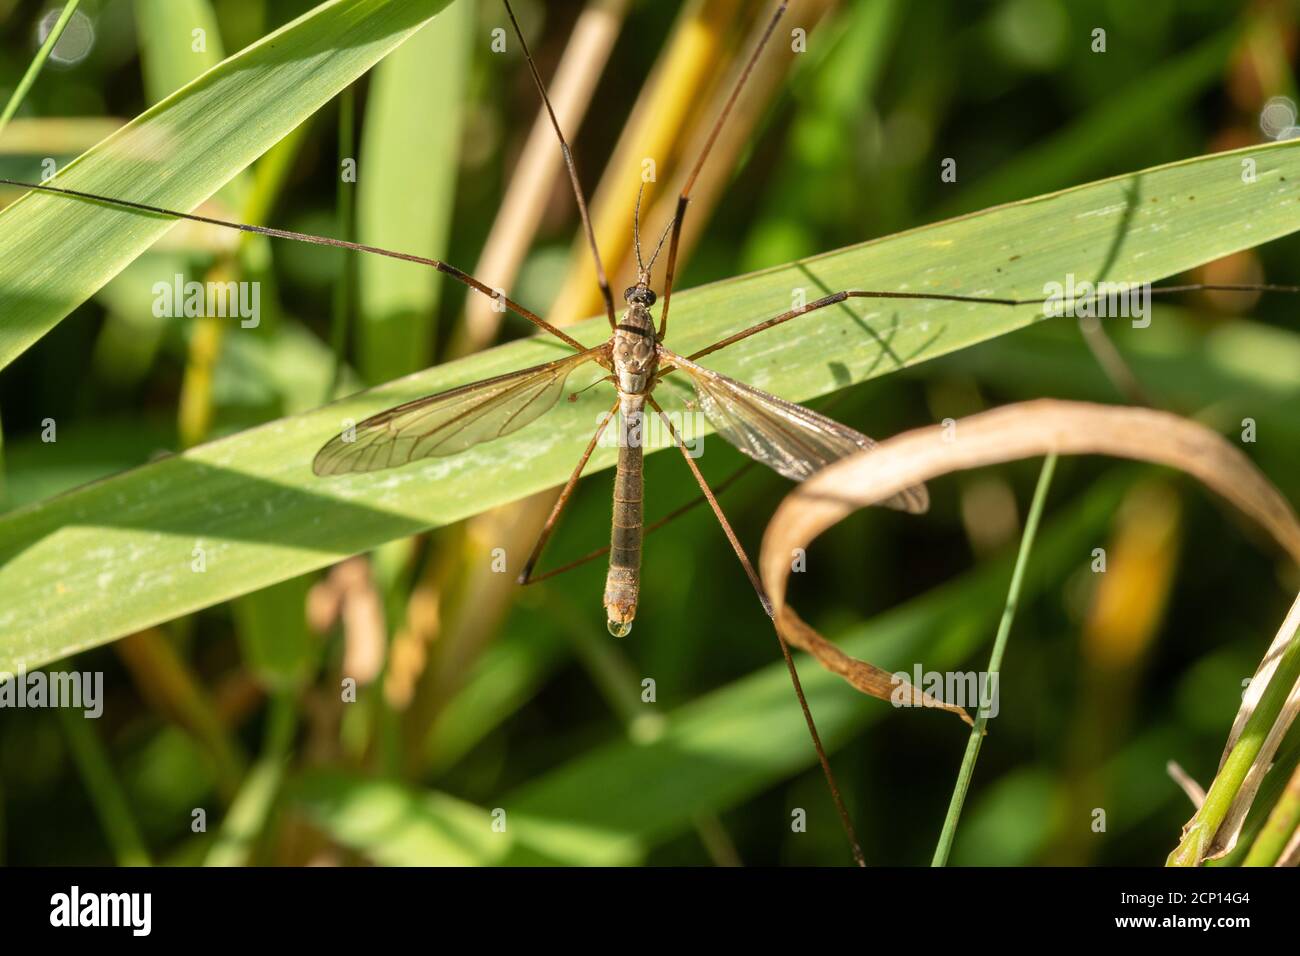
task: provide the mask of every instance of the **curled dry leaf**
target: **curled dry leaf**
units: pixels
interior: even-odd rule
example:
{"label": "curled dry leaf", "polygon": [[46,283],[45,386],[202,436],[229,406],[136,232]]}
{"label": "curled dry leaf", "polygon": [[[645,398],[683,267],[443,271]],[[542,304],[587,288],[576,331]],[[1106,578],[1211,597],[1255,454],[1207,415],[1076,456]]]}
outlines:
{"label": "curled dry leaf", "polygon": [[1191,420],[1157,410],[1045,399],[1011,405],[963,419],[948,427],[937,425],[902,434],[827,467],[796,488],[782,502],[764,534],[759,567],[763,585],[772,602],[776,626],[788,642],[812,654],[821,664],[863,692],[886,701],[911,692],[915,699],[968,717],[961,709],[934,700],[895,679],[889,672],[843,653],[802,620],[786,602],[792,553],[856,510],[885,501],[905,489],[948,473],[1049,454],[1102,454],[1171,466],[1192,475],[1260,525],[1300,565],[1300,520],[1277,488],[1237,449],[1218,434]]}
{"label": "curled dry leaf", "polygon": [[843,678],[858,690],[882,700],[899,700],[900,695],[907,696],[907,706],[922,706],[946,710],[956,714],[973,727],[974,721],[962,706],[950,704],[923,692],[908,682],[895,677],[891,672],[846,654],[804,622],[788,604],[775,609],[777,625],[787,642],[808,652],[825,667]]}

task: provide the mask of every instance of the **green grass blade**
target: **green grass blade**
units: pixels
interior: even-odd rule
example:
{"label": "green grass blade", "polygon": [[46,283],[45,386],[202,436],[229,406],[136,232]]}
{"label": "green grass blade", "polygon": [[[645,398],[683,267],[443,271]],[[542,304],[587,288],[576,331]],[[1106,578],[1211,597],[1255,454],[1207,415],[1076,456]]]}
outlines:
{"label": "green grass blade", "polygon": [[505,833],[492,831],[492,819],[485,810],[440,792],[419,792],[392,781],[371,779],[334,771],[319,771],[306,775],[291,790],[296,803],[337,843],[360,853],[377,864],[389,866],[455,866],[486,865],[497,861],[510,849],[509,818]]}
{"label": "green grass blade", "polygon": [[232,606],[232,613],[237,624],[236,633],[243,660],[262,686],[279,690],[296,688],[310,679],[317,668],[320,655],[320,640],[309,629],[304,612],[313,576],[300,576],[244,596]]}
{"label": "green grass blade", "polygon": [[[171,208],[193,209],[446,6],[447,0],[332,0],[226,60],[151,109],[70,164],[55,180],[59,186]],[[0,367],[6,366],[168,230],[172,220],[50,195],[27,194],[0,213]]]}
{"label": "green grass blade", "polygon": [[[473,5],[460,2],[377,67],[371,83],[361,141],[356,211],[359,242],[434,258],[446,258],[458,168],[461,126],[474,11]],[[370,256],[359,260],[359,310],[356,332],[357,367],[363,380],[374,385],[426,367],[432,354],[434,314],[443,277],[432,270],[410,269],[402,262]]]}
{"label": "green grass blade", "polygon": [[471,752],[485,736],[518,711],[523,704],[532,698],[565,658],[566,646],[558,634],[548,628],[531,629],[526,633],[508,633],[488,646],[462,689],[451,699],[428,735],[424,748],[427,773],[441,773]]}
{"label": "green grass blade", "polygon": [[[216,17],[208,0],[135,0],[134,8],[146,93],[150,102],[159,102],[224,59]],[[201,38],[194,33],[203,30]]]}
{"label": "green grass blade", "polygon": [[[312,570],[390,540],[458,520],[563,482],[607,401],[595,388],[519,432],[456,456],[378,474],[319,480],[309,468],[315,450],[345,424],[402,401],[554,358],[563,350],[551,341],[530,338],[425,371],[319,409],[234,435],[0,518],[0,666],[28,667]],[[669,345],[684,353],[789,307],[792,299],[852,287],[1033,297],[1043,294],[1043,282],[1082,278],[1157,279],[1300,228],[1300,140],[1198,158],[991,210],[680,294]],[[803,400],[1011,332],[1035,321],[1041,310],[951,303],[887,303],[857,299],[852,307],[827,310],[744,341],[708,359],[717,369],[793,400]],[[609,334],[602,319],[575,327],[575,334],[592,344]],[[572,375],[570,389],[582,388],[602,373],[595,368]],[[612,465],[614,449],[597,449],[590,470]],[[1255,182],[1242,182],[1245,163],[1255,166]],[[205,570],[192,570],[201,552]]]}
{"label": "green grass blade", "polygon": [[29,504],[124,470],[139,462],[146,460],[173,437],[173,430],[156,419],[142,417],[136,420],[104,419],[89,427],[71,425],[58,431],[58,441],[46,443],[37,438],[9,443],[5,455],[14,478],[7,484],[8,498],[0,502],[0,510]]}

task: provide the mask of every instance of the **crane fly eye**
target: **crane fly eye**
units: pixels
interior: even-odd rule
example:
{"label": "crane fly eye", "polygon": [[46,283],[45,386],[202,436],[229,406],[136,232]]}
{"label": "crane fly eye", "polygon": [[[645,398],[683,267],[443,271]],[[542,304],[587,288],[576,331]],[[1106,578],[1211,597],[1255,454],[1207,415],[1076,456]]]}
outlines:
{"label": "crane fly eye", "polygon": [[652,290],[638,286],[633,286],[625,290],[624,297],[629,304],[638,303],[648,307],[653,305],[656,301],[656,295]]}

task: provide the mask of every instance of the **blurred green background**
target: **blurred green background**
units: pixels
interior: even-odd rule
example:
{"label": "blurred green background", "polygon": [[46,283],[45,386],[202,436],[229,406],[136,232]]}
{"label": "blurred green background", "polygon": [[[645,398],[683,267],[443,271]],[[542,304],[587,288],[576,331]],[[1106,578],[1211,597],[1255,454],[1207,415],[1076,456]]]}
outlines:
{"label": "blurred green background", "polygon": [[[641,616],[630,638],[616,643],[603,629],[601,561],[524,591],[482,572],[484,553],[519,514],[480,517],[124,639],[57,666],[105,672],[106,716],[81,722],[48,710],[0,713],[0,858],[9,863],[446,863],[845,864],[851,861],[768,624],[710,513],[699,509],[647,539]],[[1279,135],[1276,97],[1294,97],[1295,4],[1175,0],[830,0],[810,5],[820,19],[720,180],[721,195],[691,211],[705,227],[677,279],[687,288],[988,206]],[[1255,533],[1193,483],[1163,471],[1096,459],[1061,461],[1002,675],[1000,711],[984,746],[951,860],[954,864],[1159,864],[1192,808],[1165,768],[1169,760],[1208,783],[1241,694],[1299,582]],[[340,296],[350,323],[338,395],[436,363],[469,347],[464,290],[404,265],[353,263],[327,250],[255,241],[233,251],[166,239],[0,374],[6,510],[207,439],[318,405],[330,394]],[[525,147],[538,104],[520,55],[490,50],[502,11],[492,0],[458,0],[431,26],[220,193],[225,214],[301,231],[342,234],[439,257],[473,272]],[[816,542],[794,600],[813,625],[888,669],[979,670],[986,661],[1038,464],[1030,461],[936,481],[927,517],[860,513]],[[220,59],[312,8],[305,0],[87,0],[0,142],[0,176],[36,180],[47,155],[65,162]],[[1162,305],[1150,330],[1112,332],[1145,398],[1238,437],[1244,416],[1259,424],[1248,454],[1293,502],[1300,499],[1300,323],[1288,298],[1201,295]],[[800,659],[869,863],[929,863],[966,739],[965,728],[946,714],[897,710],[858,694]],[[1055,320],[839,394],[832,414],[876,437],[1038,395],[1124,402],[1072,320]],[[705,109],[768,3],[597,3],[619,30],[574,147],[585,185],[593,192],[647,81],[690,23],[713,29],[714,52],[697,63]],[[157,275],[222,267],[263,281],[261,327],[249,330],[153,316],[139,306]],[[565,279],[576,256],[574,199],[555,178],[510,294],[538,312],[576,308]],[[610,475],[603,471],[582,484],[542,567],[585,553],[608,540]],[[1290,238],[1200,269],[1190,280],[1300,282],[1300,239]],[[586,4],[519,2],[519,13],[544,77],[553,75]],[[1,0],[0,90],[10,90],[31,61],[47,4]],[[756,469],[721,499],[751,554],[788,482]],[[673,455],[647,460],[648,517],[693,499],[693,481]],[[339,151],[360,158],[354,225],[339,214]],[[715,441],[701,467],[719,482],[744,461]],[[179,55],[173,38],[205,23],[207,54]],[[481,812],[503,808],[516,841],[493,840]],[[511,319],[472,347],[528,333]],[[1098,546],[1124,574],[1089,572]],[[339,702],[339,679],[359,676],[357,702]],[[45,418],[59,423],[56,445],[39,440]],[[938,176],[946,157],[958,159],[955,184]],[[807,832],[791,832],[794,809],[807,809]],[[1106,53],[1090,51],[1097,28],[1106,31]]]}

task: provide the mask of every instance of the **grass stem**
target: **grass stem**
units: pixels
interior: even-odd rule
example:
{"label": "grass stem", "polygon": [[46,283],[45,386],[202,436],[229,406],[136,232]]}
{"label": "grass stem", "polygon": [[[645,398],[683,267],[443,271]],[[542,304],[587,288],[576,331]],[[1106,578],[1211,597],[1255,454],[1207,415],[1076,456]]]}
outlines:
{"label": "grass stem", "polygon": [[[355,180],[349,180],[344,176],[343,164],[355,158],[355,86],[349,85],[340,93],[338,128],[339,177],[336,189],[336,205],[341,239],[353,242],[355,230]],[[343,375],[348,328],[354,296],[356,265],[354,256],[344,255],[334,289],[330,337],[330,345],[333,355],[333,368],[325,402],[332,401],[335,397]]]}
{"label": "grass stem", "polygon": [[[999,672],[1009,634],[1014,620],[1024,576],[1057,460],[1056,454],[1049,454],[1044,459],[1022,536],[1004,608],[987,668],[988,679],[991,683]],[[967,795],[988,719],[987,709],[981,701],[970,735],[938,843],[932,861],[932,866],[941,867],[946,865],[952,846],[958,821]]]}
{"label": "grass stem", "polygon": [[1,133],[15,113],[32,86],[79,4],[80,0],[67,0],[63,10],[46,37],[26,71],[11,95],[0,117],[0,131]]}
{"label": "grass stem", "polygon": [[1185,828],[1181,840],[1166,862],[1167,866],[1198,866],[1202,864],[1247,777],[1300,676],[1300,630],[1292,637],[1267,687],[1209,788],[1203,804]]}

